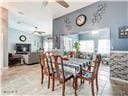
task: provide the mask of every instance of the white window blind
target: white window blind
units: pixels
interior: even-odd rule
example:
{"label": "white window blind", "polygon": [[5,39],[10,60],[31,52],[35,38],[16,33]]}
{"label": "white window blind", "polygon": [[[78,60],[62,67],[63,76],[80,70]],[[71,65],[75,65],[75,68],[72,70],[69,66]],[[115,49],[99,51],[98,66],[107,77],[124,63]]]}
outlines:
{"label": "white window blind", "polygon": [[94,51],[94,41],[92,40],[83,40],[81,41],[80,42],[80,51],[85,52],[89,52],[89,53]]}
{"label": "white window blind", "polygon": [[67,37],[64,37],[64,50],[69,51],[73,50],[72,49],[72,39]]}

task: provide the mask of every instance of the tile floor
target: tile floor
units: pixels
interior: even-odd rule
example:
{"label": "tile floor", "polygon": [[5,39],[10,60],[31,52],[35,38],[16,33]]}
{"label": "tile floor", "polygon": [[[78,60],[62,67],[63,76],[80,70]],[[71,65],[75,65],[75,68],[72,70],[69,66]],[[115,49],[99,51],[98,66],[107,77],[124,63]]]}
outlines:
{"label": "tile floor", "polygon": [[[56,82],[55,89],[55,90],[53,93],[50,87],[50,89],[47,89],[47,78],[45,75],[44,83],[42,86],[40,83],[41,78],[40,73],[40,66],[39,64],[35,64],[33,65],[27,65],[15,66],[10,68],[6,70],[2,70],[2,83],[1,87],[2,89],[0,94],[2,95],[0,96],[62,96],[61,93],[61,85],[58,85],[60,83]],[[109,78],[109,66],[105,65],[101,65],[100,67],[99,74],[99,91],[94,93],[97,95],[95,96],[128,96],[128,84],[111,80]],[[90,86],[88,82],[86,82],[82,85],[81,85],[77,91],[77,95],[80,96],[91,96],[91,90]],[[65,95],[68,96],[74,96],[74,91],[72,87],[72,80],[68,82],[67,81],[66,86]]]}

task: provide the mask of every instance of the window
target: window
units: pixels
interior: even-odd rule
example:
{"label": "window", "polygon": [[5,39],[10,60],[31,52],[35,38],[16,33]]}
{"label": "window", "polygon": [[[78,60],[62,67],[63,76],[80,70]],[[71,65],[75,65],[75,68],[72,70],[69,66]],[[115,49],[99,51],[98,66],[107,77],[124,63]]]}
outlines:
{"label": "window", "polygon": [[94,51],[94,41],[92,40],[83,40],[85,41],[80,41],[80,51],[85,52],[89,52],[89,53]]}
{"label": "window", "polygon": [[106,39],[101,39],[103,40],[98,40],[98,52],[101,53],[105,54],[110,52],[110,40]]}
{"label": "window", "polygon": [[72,39],[67,37],[64,37],[64,50],[68,51],[72,51]]}
{"label": "window", "polygon": [[52,40],[48,40],[48,51],[52,51],[53,47],[53,41]]}
{"label": "window", "polygon": [[43,45],[44,47],[44,51],[48,51],[48,41],[44,41]]}
{"label": "window", "polygon": [[52,40],[48,40],[44,41],[43,47],[44,45],[44,51],[52,51],[53,47],[53,43]]}

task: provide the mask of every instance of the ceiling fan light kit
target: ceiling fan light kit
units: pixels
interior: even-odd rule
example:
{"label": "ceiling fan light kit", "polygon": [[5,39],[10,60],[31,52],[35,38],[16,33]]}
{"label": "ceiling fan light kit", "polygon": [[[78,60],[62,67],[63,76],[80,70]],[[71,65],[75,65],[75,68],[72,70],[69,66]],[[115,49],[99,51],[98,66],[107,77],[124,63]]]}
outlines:
{"label": "ceiling fan light kit", "polygon": [[39,31],[38,30],[37,31],[38,27],[35,27],[35,29],[32,34],[39,35],[41,35],[46,32],[43,31]]}

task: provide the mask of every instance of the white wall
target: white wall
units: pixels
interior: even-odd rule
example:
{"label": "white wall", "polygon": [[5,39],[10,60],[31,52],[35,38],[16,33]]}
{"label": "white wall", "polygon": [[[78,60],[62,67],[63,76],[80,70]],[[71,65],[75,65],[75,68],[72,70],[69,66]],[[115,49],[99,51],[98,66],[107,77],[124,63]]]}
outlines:
{"label": "white wall", "polygon": [[[15,48],[15,44],[18,43],[31,44],[31,51],[36,51],[40,49],[38,48],[42,48],[42,39],[41,38],[43,37],[39,36],[30,34],[32,33],[25,32],[11,28],[9,28],[8,31],[8,50],[9,52],[13,52]],[[19,38],[21,35],[25,35],[27,39],[26,40],[25,42],[21,42],[19,39]]]}
{"label": "white wall", "polygon": [[[47,17],[45,14],[40,16],[41,17],[36,17],[36,15],[31,15],[30,16],[26,14],[24,14],[24,16],[19,15],[13,12],[9,11],[8,16],[8,25],[11,29],[12,28],[22,31],[28,32],[32,32],[36,29],[34,28],[37,27],[39,28],[36,30],[43,31],[46,33],[42,35],[48,36],[46,35],[52,35],[52,31],[54,30],[52,30],[53,26],[52,28],[53,24],[53,20],[51,15],[49,14]],[[21,22],[19,23],[16,22]],[[36,14],[36,12],[34,13]]]}
{"label": "white wall", "polygon": [[2,7],[0,7],[0,69],[4,67],[8,67],[8,53],[7,51],[8,49],[7,41],[8,37],[7,39],[8,35],[8,31],[7,33],[8,27],[8,10]]}
{"label": "white wall", "polygon": [[[0,56],[1,60],[0,61],[0,68],[2,68],[3,64],[3,38],[2,25],[2,19],[1,21],[2,15],[0,15],[0,54],[1,52]],[[1,13],[2,13],[1,10],[2,11],[0,7],[0,12]]]}

